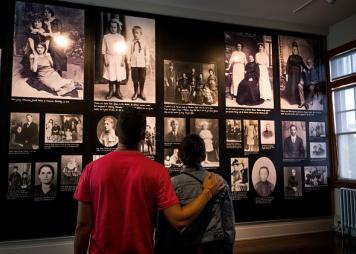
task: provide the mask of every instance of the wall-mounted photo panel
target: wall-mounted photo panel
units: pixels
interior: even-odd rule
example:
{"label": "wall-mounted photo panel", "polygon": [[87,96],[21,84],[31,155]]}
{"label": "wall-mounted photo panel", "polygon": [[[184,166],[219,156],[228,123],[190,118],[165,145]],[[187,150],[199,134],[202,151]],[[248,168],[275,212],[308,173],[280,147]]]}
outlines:
{"label": "wall-mounted photo panel", "polygon": [[260,123],[261,142],[261,144],[275,144],[275,121],[273,120],[261,120]]}
{"label": "wall-mounted photo panel", "polygon": [[325,124],[325,122],[309,122],[309,137],[312,138],[326,137]]}
{"label": "wall-mounted photo panel", "polygon": [[174,147],[176,148],[165,148],[164,151],[164,165],[168,170],[171,174],[174,173],[180,172],[182,169],[183,165],[178,153],[179,151],[178,147]]}
{"label": "wall-mounted photo panel", "polygon": [[260,157],[255,163],[253,167],[252,174],[252,182],[255,190],[257,194],[261,197],[266,197],[271,195],[274,190],[276,186],[277,176],[275,167],[272,161],[267,157]]}
{"label": "wall-mounted photo panel", "polygon": [[305,159],[307,155],[306,154],[306,129],[305,122],[299,121],[282,121],[282,128],[283,150],[283,158],[287,160],[296,160]]}
{"label": "wall-mounted photo panel", "polygon": [[327,152],[326,147],[326,143],[324,142],[310,142],[310,158],[326,158]]}
{"label": "wall-mounted photo panel", "polygon": [[235,32],[229,32],[225,31],[225,75],[226,79],[225,88],[226,107],[245,107],[268,108],[274,108],[273,83],[272,43],[272,37],[264,35]]}
{"label": "wall-mounted photo panel", "polygon": [[17,1],[15,8],[15,20],[13,48],[12,89],[12,97],[67,99],[79,100],[83,100],[84,75],[84,10],[44,4]]}
{"label": "wall-mounted photo panel", "polygon": [[34,200],[37,201],[45,201],[54,200],[57,195],[57,171],[58,167],[57,162],[36,162],[35,169],[35,177],[34,196]]}
{"label": "wall-mounted photo panel", "polygon": [[249,191],[249,172],[248,168],[249,168],[248,162],[248,158],[232,158],[230,159],[231,171],[231,191],[234,192],[245,192]]}
{"label": "wall-mounted photo panel", "polygon": [[165,117],[164,120],[164,144],[180,143],[186,135],[186,119],[184,118],[169,117]]}
{"label": "wall-mounted photo panel", "polygon": [[155,62],[156,57],[155,50],[155,19],[150,19],[123,15],[118,12],[104,13],[102,12],[97,14],[96,19],[95,54],[95,73],[94,96],[95,101],[131,102],[138,103],[156,103],[155,78],[156,69]]}
{"label": "wall-mounted photo panel", "polygon": [[60,189],[62,191],[74,191],[79,180],[79,178],[82,172],[82,155],[62,155],[61,158],[61,171],[60,180],[61,184]]}
{"label": "wall-mounted photo panel", "polygon": [[165,104],[178,104],[208,106],[218,106],[218,91],[219,83],[216,74],[216,64],[183,62],[172,60],[164,60],[164,100]]}
{"label": "wall-mounted photo panel", "polygon": [[259,151],[259,135],[258,129],[259,131],[258,124],[258,120],[245,120],[243,121],[244,125],[244,152],[247,153],[258,153]]}
{"label": "wall-mounted photo panel", "polygon": [[11,200],[27,198],[29,197],[29,192],[31,188],[31,163],[9,163],[8,172],[8,185],[7,200]]}
{"label": "wall-mounted photo panel", "polygon": [[280,80],[281,108],[284,109],[307,110],[324,110],[324,96],[323,92],[321,71],[320,46],[320,40],[289,36],[279,35],[279,63]]}
{"label": "wall-mounted photo panel", "polygon": [[219,167],[219,128],[218,119],[212,119],[190,118],[190,133],[199,135],[203,140],[205,145],[206,153],[206,157],[202,164],[203,167],[210,167],[215,168]]}
{"label": "wall-mounted photo panel", "polygon": [[37,150],[39,147],[39,127],[40,113],[26,113],[12,112],[10,118],[10,134],[9,149],[12,150],[26,149],[29,150]]}
{"label": "wall-mounted photo panel", "polygon": [[83,143],[83,115],[79,114],[45,114],[45,129],[44,142],[48,144],[53,143]]}
{"label": "wall-mounted photo panel", "polygon": [[96,131],[97,136],[98,140],[102,146],[107,147],[113,147],[117,145],[119,141],[116,131],[117,118],[111,115],[108,115],[103,117],[98,121]]}
{"label": "wall-mounted photo panel", "polygon": [[289,198],[301,197],[302,195],[302,174],[300,165],[295,167],[285,167],[283,168],[284,176],[284,197],[288,199]]}
{"label": "wall-mounted photo panel", "polygon": [[154,117],[146,117],[146,124],[145,137],[144,141],[140,143],[140,145],[139,150],[145,154],[147,156],[154,156],[156,153],[156,118]]}
{"label": "wall-mounted photo panel", "polygon": [[328,174],[327,167],[325,166],[306,166],[304,168],[305,186],[306,190],[311,189],[317,189],[321,187],[324,187],[328,185]]}

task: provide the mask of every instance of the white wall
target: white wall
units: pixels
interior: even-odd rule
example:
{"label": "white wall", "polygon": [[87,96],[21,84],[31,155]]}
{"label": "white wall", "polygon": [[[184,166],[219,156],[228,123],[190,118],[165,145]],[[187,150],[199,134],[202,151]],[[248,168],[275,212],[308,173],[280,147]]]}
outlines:
{"label": "white wall", "polygon": [[332,49],[347,43],[351,41],[356,40],[356,14],[354,14],[354,15],[348,18],[329,27],[329,31],[327,37],[327,46],[328,50]]}

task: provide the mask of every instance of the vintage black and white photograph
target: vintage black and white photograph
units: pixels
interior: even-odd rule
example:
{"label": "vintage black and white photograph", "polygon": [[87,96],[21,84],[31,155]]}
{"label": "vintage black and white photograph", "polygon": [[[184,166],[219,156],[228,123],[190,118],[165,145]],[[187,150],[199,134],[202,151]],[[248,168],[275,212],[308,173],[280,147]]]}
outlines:
{"label": "vintage black and white photograph", "polygon": [[272,120],[261,120],[260,123],[261,142],[261,144],[275,144],[275,122]]}
{"label": "vintage black and white photograph", "polygon": [[148,156],[154,156],[156,153],[156,118],[154,117],[146,117],[146,124],[145,137],[140,144],[139,150]]}
{"label": "vintage black and white photograph", "polygon": [[16,1],[13,49],[12,97],[50,98],[57,99],[64,99],[83,100],[84,76],[84,10],[57,6],[26,2]]}
{"label": "vintage black and white photograph", "polygon": [[[61,180],[60,178],[61,185],[61,189],[66,186],[76,186],[79,180],[79,178],[82,172],[82,155],[62,155],[61,158],[61,176],[60,174]],[[65,190],[71,191],[75,189],[73,188],[69,189]]]}
{"label": "vintage black and white photograph", "polygon": [[218,89],[219,85],[216,73],[216,64],[210,63],[200,63],[184,62],[172,60],[164,60],[164,100],[165,104],[179,104],[198,105],[202,106],[206,105],[211,106],[218,106]]}
{"label": "vintage black and white photograph", "polygon": [[280,35],[279,38],[279,64],[280,80],[281,108],[284,109],[307,110],[323,110],[324,106],[324,98],[323,89],[321,86],[323,78],[322,79],[320,68],[320,43],[318,40],[314,39]]}
{"label": "vintage black and white photograph", "polygon": [[164,120],[164,142],[165,144],[170,143],[180,143],[186,135],[186,119],[184,118],[169,117],[165,117]]}
{"label": "vintage black and white photograph", "polygon": [[231,171],[231,191],[234,192],[245,192],[249,191],[249,170],[248,158],[232,158],[230,159]]}
{"label": "vintage black and white photograph", "polygon": [[108,115],[103,117],[98,121],[96,131],[97,137],[99,142],[105,147],[113,147],[117,145],[119,141],[116,131],[117,118],[111,115]]}
{"label": "vintage black and white photograph", "polygon": [[301,168],[302,167],[299,166],[295,167],[285,167],[283,168],[284,176],[284,198],[301,197],[302,195],[302,177]]}
{"label": "vintage black and white photograph", "polygon": [[310,158],[326,158],[327,153],[326,148],[326,143],[324,142],[310,142]]}
{"label": "vintage black and white photograph", "polygon": [[83,115],[79,114],[46,114],[45,118],[44,143],[83,143]]}
{"label": "vintage black and white photograph", "polygon": [[225,32],[225,89],[226,107],[244,107],[267,108],[274,108],[273,83],[272,41],[272,37],[266,35],[232,32]]}
{"label": "vintage black and white photograph", "polygon": [[40,113],[26,113],[12,112],[10,118],[11,116],[10,123],[10,134],[9,149],[12,150],[26,149],[31,150],[37,150],[39,147],[39,127]]}
{"label": "vintage black and white photograph", "polygon": [[94,101],[101,101],[130,102],[139,103],[155,103],[156,99],[155,82],[155,74],[156,70],[155,61],[155,19],[150,19],[123,15],[117,12],[113,13],[104,13],[102,12],[97,15],[96,25],[95,48],[95,70]]}
{"label": "vintage black and white photograph", "polygon": [[25,198],[29,197],[29,191],[31,188],[31,163],[9,163],[8,172],[8,186],[7,199],[10,200]]}
{"label": "vintage black and white photograph", "polygon": [[242,135],[241,120],[231,119],[226,119],[226,138],[228,143],[231,142],[241,142],[242,140]]}
{"label": "vintage black and white photograph", "polygon": [[328,184],[328,174],[327,167],[325,166],[307,166],[304,168],[305,186],[307,188],[322,186],[327,186]]}
{"label": "vintage black and white photograph", "polygon": [[57,171],[58,167],[57,162],[36,162],[35,169],[35,177],[34,196],[34,200],[37,201],[54,200],[57,195]]}
{"label": "vintage black and white photograph", "polygon": [[244,128],[244,152],[247,153],[258,153],[259,151],[259,135],[258,120],[243,120]]}
{"label": "vintage black and white photograph", "polygon": [[219,126],[218,119],[210,119],[190,118],[190,134],[196,134],[200,136],[203,140],[205,145],[206,153],[206,157],[202,164],[203,167],[219,167]]}
{"label": "vintage black and white photograph", "polygon": [[267,157],[259,157],[254,164],[252,172],[252,182],[255,190],[258,195],[262,197],[266,197],[271,195],[275,188],[277,179],[276,170],[274,165],[272,161]]}
{"label": "vintage black and white photograph", "polygon": [[309,122],[309,137],[313,138],[326,137],[325,124],[325,122]]}
{"label": "vintage black and white photograph", "polygon": [[306,126],[305,122],[301,121],[282,121],[282,129],[283,151],[283,159],[303,159],[307,157],[306,150]]}
{"label": "vintage black and white photograph", "polygon": [[175,148],[165,148],[164,151],[164,167],[165,167],[170,171],[168,172],[179,171],[182,169],[183,165],[183,164],[179,156],[179,151],[178,147],[173,147]]}

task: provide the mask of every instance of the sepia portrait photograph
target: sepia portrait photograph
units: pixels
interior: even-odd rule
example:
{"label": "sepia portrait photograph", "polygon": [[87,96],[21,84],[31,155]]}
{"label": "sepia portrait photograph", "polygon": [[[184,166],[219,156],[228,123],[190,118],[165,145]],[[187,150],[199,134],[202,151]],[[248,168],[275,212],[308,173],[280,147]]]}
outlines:
{"label": "sepia portrait photograph", "polygon": [[156,153],[156,118],[154,117],[146,117],[146,124],[145,135],[144,140],[141,141],[139,148],[139,150],[148,156],[157,154]]}
{"label": "sepia portrait photograph", "polygon": [[226,119],[226,138],[228,143],[231,142],[241,142],[242,140],[242,135],[241,120],[231,119]]}
{"label": "sepia portrait photograph", "polygon": [[224,32],[225,40],[225,93],[226,107],[242,107],[265,108],[274,108],[273,83],[272,41],[272,37],[267,35],[232,32]]}
{"label": "sepia portrait photograph", "polygon": [[261,144],[275,144],[275,122],[272,120],[261,120],[260,123],[261,142]]}
{"label": "sepia portrait photograph", "polygon": [[57,166],[58,168],[57,162],[36,162],[35,169],[35,176],[34,197],[35,201],[37,201],[54,200],[57,195]]}
{"label": "sepia portrait photograph", "polygon": [[94,101],[130,102],[139,103],[156,103],[155,78],[156,69],[155,62],[155,20],[144,18],[123,15],[117,12],[108,13],[100,12],[96,16],[95,53],[95,68]]}
{"label": "sepia portrait photograph", "polygon": [[272,161],[267,157],[259,157],[254,164],[252,171],[252,182],[255,190],[258,195],[262,197],[266,197],[271,195],[275,188],[277,179],[276,170],[274,165]]}
{"label": "sepia portrait photograph", "polygon": [[15,20],[13,48],[12,89],[12,97],[20,97],[43,98],[60,99],[83,100],[84,72],[84,10],[36,3],[17,1],[15,9]]}
{"label": "sepia portrait photograph", "polygon": [[164,151],[164,167],[165,167],[171,171],[172,170],[181,170],[183,166],[183,164],[179,156],[179,151],[178,147],[173,147],[175,148],[165,148]]}
{"label": "sepia portrait photograph", "polygon": [[327,157],[326,144],[325,142],[310,142],[310,158],[325,158]]}
{"label": "sepia portrait photograph", "polygon": [[165,144],[170,143],[180,143],[186,135],[186,118],[166,117],[164,119],[164,142]]}
{"label": "sepia portrait photograph", "polygon": [[83,115],[79,114],[46,114],[45,118],[44,143],[83,143]]}
{"label": "sepia portrait photograph", "polygon": [[320,51],[320,43],[317,39],[312,39],[280,35],[279,38],[279,60],[280,97],[281,108],[284,109],[307,110],[324,110],[324,96],[322,84],[323,79],[321,75],[321,62],[319,53]]}
{"label": "sepia portrait photograph", "polygon": [[31,163],[9,163],[8,172],[8,189],[7,200],[11,200],[19,198],[24,198],[28,197],[28,192],[31,188]]}
{"label": "sepia portrait photograph", "polygon": [[210,119],[190,118],[190,134],[196,134],[200,136],[203,140],[205,145],[206,155],[205,160],[201,163],[203,167],[219,167],[219,128],[218,119]]}
{"label": "sepia portrait photograph", "polygon": [[105,147],[113,147],[117,145],[119,141],[116,131],[117,118],[111,115],[108,115],[103,117],[98,121],[96,131],[97,136],[99,143]]}
{"label": "sepia portrait photograph", "polygon": [[248,158],[232,158],[230,159],[231,171],[231,191],[234,192],[241,192],[245,191],[245,192],[249,191],[249,171]]}
{"label": "sepia portrait photograph", "polygon": [[12,112],[10,118],[10,131],[9,150],[18,150],[22,149],[33,150],[37,150],[39,147],[39,127],[40,113],[26,113]]}
{"label": "sepia portrait photograph", "polygon": [[218,106],[218,89],[219,85],[216,73],[216,64],[183,62],[172,60],[164,60],[164,100],[165,104],[182,104],[206,106]]}
{"label": "sepia portrait photograph", "polygon": [[299,166],[295,167],[285,167],[283,168],[284,176],[284,196],[285,198],[298,197],[302,196],[302,177],[301,168],[302,167]]}
{"label": "sepia portrait photograph", "polygon": [[283,159],[303,159],[307,157],[306,150],[306,126],[305,122],[301,121],[282,121],[282,129],[283,151]]}
{"label": "sepia portrait photograph", "polygon": [[306,188],[322,186],[324,186],[328,185],[328,176],[327,167],[325,166],[307,166],[304,168],[305,186]]}
{"label": "sepia portrait photograph", "polygon": [[325,122],[309,122],[309,137],[316,138],[322,137],[326,137],[325,124]]}
{"label": "sepia portrait photograph", "polygon": [[60,174],[61,180],[60,179],[61,185],[61,187],[70,185],[71,186],[76,186],[79,180],[79,178],[82,172],[82,155],[62,155],[61,158],[61,176]]}
{"label": "sepia portrait photograph", "polygon": [[247,153],[258,153],[259,151],[259,135],[258,120],[243,120],[244,128],[244,152]]}

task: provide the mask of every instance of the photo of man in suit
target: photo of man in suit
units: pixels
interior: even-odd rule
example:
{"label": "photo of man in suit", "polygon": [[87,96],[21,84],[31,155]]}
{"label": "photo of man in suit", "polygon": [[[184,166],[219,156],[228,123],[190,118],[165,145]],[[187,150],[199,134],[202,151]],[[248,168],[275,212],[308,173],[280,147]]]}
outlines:
{"label": "photo of man in suit", "polygon": [[165,142],[172,143],[181,142],[184,136],[183,132],[180,130],[179,121],[175,119],[171,119],[169,122],[169,125],[171,129],[168,133],[166,133],[164,140]]}
{"label": "photo of man in suit", "polygon": [[38,126],[37,124],[33,122],[33,118],[31,114],[26,114],[26,120],[27,122],[23,124],[22,131],[22,135],[25,149],[38,149]]}
{"label": "photo of man in suit", "polygon": [[284,158],[305,158],[306,152],[305,154],[305,149],[303,141],[303,139],[297,135],[297,126],[293,124],[291,124],[289,128],[290,132],[290,136],[284,139],[283,146],[283,154]]}

